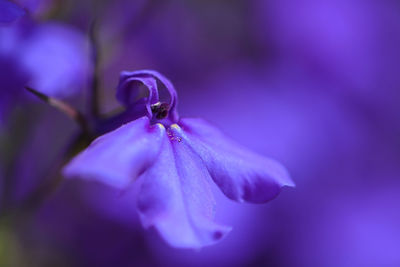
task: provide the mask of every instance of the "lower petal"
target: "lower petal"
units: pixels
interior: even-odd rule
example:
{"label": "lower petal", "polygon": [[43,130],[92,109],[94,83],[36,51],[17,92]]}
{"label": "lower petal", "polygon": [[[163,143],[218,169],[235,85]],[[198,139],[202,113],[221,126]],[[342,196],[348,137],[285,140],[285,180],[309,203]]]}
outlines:
{"label": "lower petal", "polygon": [[227,197],[240,202],[244,201],[256,203],[262,203],[270,200],[276,197],[280,193],[282,186],[295,186],[284,167],[276,161],[256,154],[237,144],[224,135],[218,130],[204,121],[199,119],[182,119],[181,123],[183,130],[178,127],[172,127],[176,134],[182,137],[182,140],[188,144],[194,152],[198,154],[202,159],[213,179]]}
{"label": "lower petal", "polygon": [[186,248],[198,248],[215,243],[220,240],[230,231],[230,228],[216,223],[214,221],[215,202],[209,184],[210,178],[206,169],[199,158],[184,144],[176,140],[169,140],[167,135],[164,140],[160,154],[157,161],[150,169],[145,172],[141,178],[142,182],[138,200],[138,207],[141,219],[145,226],[154,226],[165,240],[171,245],[175,247]]}
{"label": "lower petal", "polygon": [[151,126],[147,117],[143,117],[124,125],[119,128],[100,137],[93,141],[91,145],[78,155],[64,168],[63,174],[70,177],[79,177],[89,179],[96,180],[115,187],[124,188],[127,186],[153,163],[159,153],[162,140],[165,135],[165,128],[158,124]]}

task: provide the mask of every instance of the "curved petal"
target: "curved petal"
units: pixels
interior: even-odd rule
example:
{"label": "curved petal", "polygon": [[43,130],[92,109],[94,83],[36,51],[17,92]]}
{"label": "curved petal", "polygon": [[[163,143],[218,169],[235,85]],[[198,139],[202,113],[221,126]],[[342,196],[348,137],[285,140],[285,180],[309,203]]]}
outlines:
{"label": "curved petal", "polygon": [[[138,87],[131,87],[133,81],[139,82],[145,86],[149,91],[149,96],[146,102],[148,109],[150,108],[150,104],[154,104],[157,103],[159,98],[158,93],[157,84],[156,80],[152,77],[128,77],[121,74],[120,81],[117,90],[116,98],[123,104],[128,107],[137,103],[141,99],[139,99],[141,92]],[[151,116],[151,110],[148,111]]]}
{"label": "curved petal", "polygon": [[14,3],[11,2],[6,0],[0,0],[0,23],[7,23],[5,24],[11,23],[21,17],[25,14],[25,11],[20,7]]}
{"label": "curved petal", "polygon": [[211,176],[215,182],[226,196],[233,200],[257,203],[262,203],[270,200],[277,196],[283,186],[295,186],[284,167],[274,160],[258,155],[240,146],[225,136],[218,130],[203,120],[199,119],[182,119],[180,123],[183,129],[176,127],[171,127],[177,136],[181,137],[183,142],[187,143],[195,153],[201,157]]}
{"label": "curved petal", "polygon": [[165,240],[171,245],[175,247],[188,248],[198,248],[215,243],[229,232],[231,228],[217,224],[213,221],[215,204],[213,196],[209,186],[211,179],[200,158],[196,155],[184,144],[173,138],[169,139],[170,136],[165,135],[161,151],[156,163],[141,176],[142,183],[138,198],[138,208],[141,219],[145,227],[154,226]]}
{"label": "curved petal", "polygon": [[106,184],[120,188],[124,188],[128,185],[153,163],[159,153],[162,139],[165,134],[165,128],[158,124],[151,126],[147,117],[142,117],[123,126],[98,138],[87,148],[73,159],[63,170],[64,175],[70,177],[79,177],[101,181]]}
{"label": "curved petal", "polygon": [[[177,93],[172,83],[165,76],[158,72],[153,70],[139,70],[137,71],[125,71],[121,72],[120,77],[120,85],[117,90],[117,97],[120,102],[125,105],[130,104],[130,99],[126,98],[126,94],[124,93],[125,89],[121,88],[122,84],[129,79],[134,78],[151,78],[155,79],[164,85],[170,96],[170,112],[169,119],[174,122],[178,121],[177,104]],[[156,84],[155,89],[158,90],[157,83]],[[149,87],[149,90],[153,89]],[[158,99],[158,94],[157,97]]]}

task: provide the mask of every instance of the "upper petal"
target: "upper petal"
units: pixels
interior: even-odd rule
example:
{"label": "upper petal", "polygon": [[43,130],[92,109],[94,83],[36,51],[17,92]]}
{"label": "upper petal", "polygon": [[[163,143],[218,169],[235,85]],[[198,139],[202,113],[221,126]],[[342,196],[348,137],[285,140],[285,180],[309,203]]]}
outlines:
{"label": "upper petal", "polygon": [[117,129],[98,138],[87,148],[73,159],[63,170],[64,175],[71,177],[76,176],[100,181],[112,186],[123,188],[127,186],[154,162],[160,150],[162,138],[165,134],[165,129],[162,125],[158,124],[151,126],[147,117],[146,116],[126,124]]}
{"label": "upper petal", "polygon": [[138,198],[138,207],[141,219],[145,226],[154,226],[165,240],[172,246],[184,248],[198,248],[215,243],[221,239],[224,235],[230,231],[229,227],[223,226],[214,222],[214,214],[215,204],[209,183],[211,179],[206,169],[198,156],[194,154],[186,144],[174,140],[169,140],[166,134],[164,140],[160,154],[155,164],[143,174],[141,187]]}
{"label": "upper petal", "polygon": [[[130,85],[132,79],[140,82],[148,88],[149,92],[149,96],[148,100],[153,104],[162,99],[158,99],[158,91],[162,87],[164,87],[168,93],[170,99],[169,100],[170,109],[169,112],[169,119],[174,122],[178,121],[177,104],[177,93],[173,85],[165,76],[158,72],[153,70],[139,70],[137,71],[122,71],[120,75],[120,79],[119,84],[117,90],[117,99],[124,105],[128,106],[132,104],[132,96],[136,96],[137,87],[131,88]],[[137,79],[144,79],[146,82]],[[133,89],[134,93],[130,93],[132,90]]]}
{"label": "upper petal", "polygon": [[[133,82],[138,82],[145,86],[148,90],[149,95],[147,100],[148,105],[157,103],[159,98],[158,94],[157,81],[152,77],[142,77],[138,76],[126,77],[122,72],[117,90],[116,98],[123,104],[128,107],[135,104],[144,96],[140,95],[143,93],[140,89],[140,85]],[[148,111],[151,113],[151,110]]]}
{"label": "upper petal", "polygon": [[274,160],[259,155],[252,152],[245,148],[240,146],[228,138],[215,128],[203,120],[199,119],[182,119],[180,123],[183,129],[176,127],[171,127],[202,159],[213,179],[226,196],[237,201],[245,201],[257,203],[267,202],[277,196],[283,186],[295,186],[284,167]]}

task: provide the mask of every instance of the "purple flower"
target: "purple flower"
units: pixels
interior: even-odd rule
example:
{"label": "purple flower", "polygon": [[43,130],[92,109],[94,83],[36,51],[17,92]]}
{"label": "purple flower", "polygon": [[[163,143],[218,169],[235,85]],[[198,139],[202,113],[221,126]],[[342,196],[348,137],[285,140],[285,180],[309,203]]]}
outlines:
{"label": "purple flower", "polygon": [[29,21],[25,21],[8,27],[0,28],[0,70],[1,74],[0,81],[0,124],[7,116],[9,110],[22,100],[25,93],[23,87],[27,85],[49,96],[60,98],[67,98],[77,95],[86,84],[90,71],[89,44],[86,37],[79,31],[64,24],[50,22],[38,24],[34,24]]}
{"label": "purple flower", "polygon": [[81,87],[86,83],[89,70],[89,46],[88,42],[83,34],[72,27],[58,23],[51,22],[34,25],[19,25],[0,30],[0,38],[5,41],[0,44],[0,55],[5,55],[9,58],[12,58],[22,71],[30,74],[30,80],[28,85],[49,96],[62,98],[69,97],[80,91]]}
{"label": "purple flower", "polygon": [[142,112],[138,112],[136,116],[132,115],[132,121],[98,138],[85,150],[71,161],[64,169],[64,174],[69,177],[78,176],[99,181],[121,189],[126,189],[136,179],[140,187],[137,206],[142,223],[147,227],[154,226],[165,240],[172,246],[198,248],[215,243],[229,232],[230,228],[214,221],[215,203],[211,188],[213,181],[229,199],[241,202],[262,203],[270,200],[277,196],[283,186],[294,186],[287,172],[279,163],[251,152],[233,142],[218,130],[203,120],[190,118],[179,118],[177,111],[177,94],[170,81],[156,71],[122,72],[117,93],[117,99],[129,109],[141,107]]}

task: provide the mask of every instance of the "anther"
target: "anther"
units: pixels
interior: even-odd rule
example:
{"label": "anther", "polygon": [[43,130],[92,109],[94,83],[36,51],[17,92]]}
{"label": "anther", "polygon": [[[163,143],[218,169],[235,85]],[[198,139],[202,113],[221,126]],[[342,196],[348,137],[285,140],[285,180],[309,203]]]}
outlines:
{"label": "anther", "polygon": [[168,115],[170,107],[169,104],[165,103],[158,102],[152,105],[151,106],[151,110],[153,114],[156,118],[160,120],[166,118]]}

